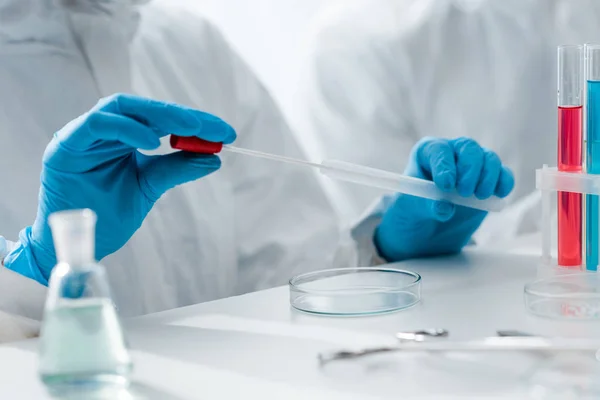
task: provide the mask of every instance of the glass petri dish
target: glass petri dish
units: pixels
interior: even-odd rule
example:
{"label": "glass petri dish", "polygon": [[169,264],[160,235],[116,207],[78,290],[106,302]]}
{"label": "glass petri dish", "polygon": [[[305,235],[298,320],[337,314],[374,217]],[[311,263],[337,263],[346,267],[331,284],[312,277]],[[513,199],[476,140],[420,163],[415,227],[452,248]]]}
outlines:
{"label": "glass petri dish", "polygon": [[600,318],[600,278],[597,273],[575,273],[571,274],[564,274],[538,280],[526,285],[524,291],[526,308],[532,313],[539,316],[557,319],[591,320]]}
{"label": "glass petri dish", "polygon": [[364,267],[360,268],[346,268],[322,270],[299,275],[294,277],[289,281],[290,297],[290,303],[295,309],[309,313],[334,316],[357,316],[387,313],[404,309],[412,306],[419,302],[421,297],[421,276],[413,272],[391,268]]}

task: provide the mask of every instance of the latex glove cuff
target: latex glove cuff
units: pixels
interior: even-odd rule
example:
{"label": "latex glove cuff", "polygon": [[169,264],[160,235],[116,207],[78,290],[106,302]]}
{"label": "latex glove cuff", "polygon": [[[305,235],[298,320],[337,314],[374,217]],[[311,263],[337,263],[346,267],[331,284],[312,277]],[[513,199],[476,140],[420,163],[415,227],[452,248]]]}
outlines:
{"label": "latex glove cuff", "polygon": [[41,269],[34,254],[31,235],[32,227],[27,227],[19,233],[19,242],[16,247],[4,259],[4,266],[9,269],[19,274],[34,280],[45,286],[48,285],[49,270],[47,275],[43,274]]}

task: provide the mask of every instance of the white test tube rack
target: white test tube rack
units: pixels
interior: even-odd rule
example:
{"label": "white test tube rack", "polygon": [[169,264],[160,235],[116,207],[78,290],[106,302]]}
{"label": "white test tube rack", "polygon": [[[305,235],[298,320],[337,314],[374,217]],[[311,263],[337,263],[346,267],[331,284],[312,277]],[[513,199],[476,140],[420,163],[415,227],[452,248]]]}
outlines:
{"label": "white test tube rack", "polygon": [[524,298],[526,309],[534,315],[564,320],[600,320],[600,274],[586,270],[584,246],[585,240],[585,218],[583,212],[585,204],[582,200],[582,265],[578,267],[560,267],[552,255],[552,240],[553,230],[552,222],[553,218],[553,212],[552,201],[557,192],[565,192],[578,193],[584,195],[600,195],[600,175],[594,175],[583,173],[561,172],[555,167],[544,166],[536,171],[536,188],[541,191],[542,210],[541,231],[542,259],[537,272],[537,280],[526,284],[524,288]]}
{"label": "white test tube rack", "polygon": [[[536,188],[541,191],[542,207],[541,224],[542,244],[542,263],[545,265],[557,266],[557,261],[552,257],[551,248],[552,239],[551,241],[552,229],[551,225],[552,217],[552,196],[559,192],[567,192],[596,195],[600,195],[600,175],[566,172],[558,171],[556,167],[549,167],[545,165],[540,169],[536,169]],[[585,253],[583,253],[581,269],[585,270]],[[586,207],[582,201],[582,210]],[[583,212],[581,217],[585,219]],[[568,269],[573,272],[572,268]],[[583,222],[581,226],[585,226]],[[585,242],[584,237],[581,238]]]}

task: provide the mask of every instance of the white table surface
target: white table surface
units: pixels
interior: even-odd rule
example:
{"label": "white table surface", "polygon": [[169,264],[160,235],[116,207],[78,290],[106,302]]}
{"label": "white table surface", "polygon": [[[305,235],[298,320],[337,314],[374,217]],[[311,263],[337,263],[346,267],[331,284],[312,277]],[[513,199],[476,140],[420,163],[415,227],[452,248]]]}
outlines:
{"label": "white table surface", "polygon": [[[317,358],[318,351],[393,342],[393,334],[398,331],[436,327],[447,328],[455,339],[494,335],[497,329],[517,329],[537,334],[573,337],[599,337],[600,323],[555,321],[536,317],[527,313],[523,301],[523,286],[537,277],[538,258],[535,246],[515,247],[513,254],[484,251],[469,251],[454,257],[403,262],[403,268],[418,272],[423,276],[422,302],[413,308],[384,316],[353,318],[329,318],[302,314],[290,308],[287,287],[279,288],[179,309],[127,321],[126,326],[136,364],[134,376],[136,393],[144,393],[144,398],[172,400],[203,399],[319,399],[478,398],[529,398],[522,394],[530,392],[531,371],[538,359],[514,354],[487,356],[448,355],[444,356],[408,354],[390,356],[376,356],[360,361],[334,363],[319,369]],[[0,346],[0,399],[50,399],[36,375],[36,339]]]}

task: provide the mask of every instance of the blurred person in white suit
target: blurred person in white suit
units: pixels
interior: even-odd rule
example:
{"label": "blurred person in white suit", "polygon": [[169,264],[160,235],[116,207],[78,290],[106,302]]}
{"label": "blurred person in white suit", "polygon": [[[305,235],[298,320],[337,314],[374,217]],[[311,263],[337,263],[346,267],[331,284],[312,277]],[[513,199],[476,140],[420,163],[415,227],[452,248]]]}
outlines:
{"label": "blurred person in white suit", "polygon": [[[499,215],[490,216],[476,234],[474,239],[480,244],[499,243],[539,229],[539,194],[535,192],[535,170],[545,164],[556,165],[557,122],[556,91],[556,46],[562,44],[579,44],[600,41],[600,2],[592,0],[355,0],[336,2],[316,18],[309,35],[298,98],[301,110],[293,122],[306,137],[307,146],[321,158],[332,158],[397,172],[402,172],[413,145],[426,136],[446,137],[469,136],[486,148],[493,149],[515,174],[516,186],[510,201],[515,204]],[[346,218],[353,218],[379,194],[351,184],[333,182],[331,186],[337,203]]]}
{"label": "blurred person in white suit", "polygon": [[[14,315],[8,336],[29,336],[42,315],[47,282],[56,259],[47,220],[50,213],[71,208],[91,208],[97,213],[96,256],[106,265],[116,304],[122,316],[135,316],[281,285],[296,273],[336,266],[370,265],[422,256],[455,253],[463,248],[486,215],[482,212],[403,195],[386,196],[348,231],[341,231],[330,203],[312,171],[241,156],[223,156],[224,169],[212,175],[221,166],[217,157],[195,157],[181,153],[165,155],[167,144],[159,140],[174,132],[227,142],[235,139],[238,146],[301,158],[305,157],[267,91],[214,27],[185,2],[169,0],[0,0],[0,165],[4,190],[0,200],[0,233],[8,238],[0,240],[0,318]],[[497,160],[492,169],[479,161],[485,152],[475,141],[465,138],[448,140],[431,138],[414,147],[412,159],[405,162],[413,175],[431,179],[444,191],[463,187],[484,197],[508,195],[513,187],[512,174]],[[154,159],[136,149],[158,150]]]}

